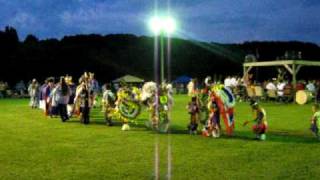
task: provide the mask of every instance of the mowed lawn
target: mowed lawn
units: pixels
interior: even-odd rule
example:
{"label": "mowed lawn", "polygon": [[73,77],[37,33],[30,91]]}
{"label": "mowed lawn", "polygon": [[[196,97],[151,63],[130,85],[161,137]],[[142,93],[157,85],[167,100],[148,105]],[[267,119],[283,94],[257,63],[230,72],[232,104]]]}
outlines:
{"label": "mowed lawn", "polygon": [[73,119],[63,124],[59,119],[45,118],[41,110],[31,110],[28,106],[28,100],[0,100],[0,179],[154,179],[155,145],[158,141],[159,153],[159,163],[160,179],[166,179],[167,168],[168,144],[171,148],[172,165],[172,179],[179,179],[306,179],[320,179],[320,145],[308,130],[311,116],[311,105],[302,106],[291,104],[286,105],[273,103],[264,103],[263,105],[267,112],[269,128],[266,142],[253,141],[254,136],[251,132],[251,127],[242,127],[242,123],[252,117],[251,110],[247,103],[238,103],[236,107],[236,127],[234,137],[228,137],[224,136],[220,139],[206,138],[199,135],[195,136],[187,134],[186,129],[189,119],[186,109],[188,97],[184,96],[176,96],[174,108],[172,115],[172,134],[158,134],[146,129],[142,122],[148,119],[148,115],[145,111],[139,118],[141,123],[135,126],[131,125],[131,130],[126,132],[120,131],[121,125],[111,127],[105,126],[102,114],[97,108],[92,114],[91,124],[87,125],[80,124],[78,119]]}

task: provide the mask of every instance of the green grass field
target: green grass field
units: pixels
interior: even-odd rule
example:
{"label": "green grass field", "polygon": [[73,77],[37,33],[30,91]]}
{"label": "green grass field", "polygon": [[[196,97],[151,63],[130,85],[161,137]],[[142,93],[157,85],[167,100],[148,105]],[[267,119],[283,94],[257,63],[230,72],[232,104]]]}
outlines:
{"label": "green grass field", "polygon": [[148,114],[144,112],[140,117],[141,125],[131,127],[131,131],[125,132],[120,130],[121,126],[107,127],[104,123],[101,113],[97,110],[93,111],[91,125],[82,125],[76,118],[64,123],[57,119],[45,118],[41,110],[31,110],[28,106],[28,100],[0,100],[0,179],[149,179],[153,179],[154,171],[155,143],[159,142],[160,162],[160,179],[165,179],[167,170],[167,152],[169,140],[172,148],[172,179],[179,179],[306,179],[318,179],[320,175],[320,142],[317,142],[308,129],[311,115],[311,105],[300,106],[291,104],[287,105],[267,103],[263,105],[267,112],[269,129],[266,142],[255,141],[250,127],[242,127],[241,124],[252,116],[250,108],[247,103],[239,103],[236,107],[236,130],[233,138],[224,136],[219,139],[188,135],[186,129],[189,119],[185,108],[188,100],[187,96],[176,96],[174,109],[172,113],[172,135],[152,133],[142,125],[142,120],[147,120]]}

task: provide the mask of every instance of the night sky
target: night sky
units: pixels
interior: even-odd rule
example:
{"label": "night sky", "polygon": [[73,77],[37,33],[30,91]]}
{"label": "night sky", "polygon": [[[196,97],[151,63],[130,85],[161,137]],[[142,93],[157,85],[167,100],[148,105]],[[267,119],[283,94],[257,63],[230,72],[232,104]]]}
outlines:
{"label": "night sky", "polygon": [[[178,20],[178,31],[175,36],[187,39],[191,39],[227,43],[237,43],[245,41],[260,40],[294,40],[314,42],[320,44],[320,0],[171,0],[170,5],[171,14]],[[155,4],[153,0],[0,0],[0,28],[3,29],[8,25],[15,27],[19,33],[20,39],[23,40],[27,34],[33,34],[41,39],[52,38],[60,38],[66,35],[85,34],[95,33],[104,34],[128,33],[139,35],[152,35],[146,24],[149,18],[154,12],[154,8]],[[168,0],[158,0],[158,12],[167,11]]]}

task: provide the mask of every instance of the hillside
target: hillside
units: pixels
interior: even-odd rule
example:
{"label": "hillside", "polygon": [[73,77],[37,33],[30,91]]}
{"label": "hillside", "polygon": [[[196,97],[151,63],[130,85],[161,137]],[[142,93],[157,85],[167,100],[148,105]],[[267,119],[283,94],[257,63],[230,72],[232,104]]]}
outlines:
{"label": "hillside", "polygon": [[[154,41],[153,37],[139,36],[129,34],[99,35],[98,34],[66,36],[60,40],[56,39],[39,40],[34,35],[30,35],[23,41],[20,40],[15,29],[7,26],[4,31],[0,31],[0,55],[1,63],[0,80],[5,80],[11,82],[15,82],[21,79],[28,80],[34,77],[41,79],[50,76],[57,76],[65,74],[73,75],[77,77],[84,71],[91,71],[96,72],[98,79],[102,81],[108,81],[125,74],[133,74],[149,80],[153,79],[153,71],[154,63],[153,61]],[[242,44],[228,44],[210,43],[173,38],[171,41],[172,50],[171,48],[172,57],[171,62],[172,78],[185,74],[192,76],[203,77],[209,74],[210,75],[218,74],[222,76],[230,74],[237,75],[241,75],[242,69],[241,65],[247,53],[259,54],[259,59],[264,60],[268,60],[283,56],[286,51],[296,52],[301,51],[304,59],[320,59],[320,48],[316,44],[299,42],[246,42]]]}

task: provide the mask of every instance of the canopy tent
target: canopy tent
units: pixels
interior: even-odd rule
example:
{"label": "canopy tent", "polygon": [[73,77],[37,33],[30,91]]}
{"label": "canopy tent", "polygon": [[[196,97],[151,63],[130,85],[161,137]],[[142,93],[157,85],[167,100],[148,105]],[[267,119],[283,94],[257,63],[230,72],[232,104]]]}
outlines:
{"label": "canopy tent", "polygon": [[320,68],[320,61],[315,61],[297,60],[273,60],[275,61],[271,61],[253,62],[247,62],[243,64],[243,73],[244,75],[248,74],[253,67],[257,67],[276,66],[283,66],[289,71],[292,76],[292,82],[295,88],[297,82],[296,77],[301,67],[306,66],[319,66]]}
{"label": "canopy tent", "polygon": [[185,84],[189,83],[192,78],[188,76],[184,75],[182,76],[181,76],[174,80],[173,83],[180,83]]}
{"label": "canopy tent", "polygon": [[112,81],[114,83],[126,82],[127,83],[143,83],[144,81],[143,79],[130,75],[127,75],[123,76]]}

